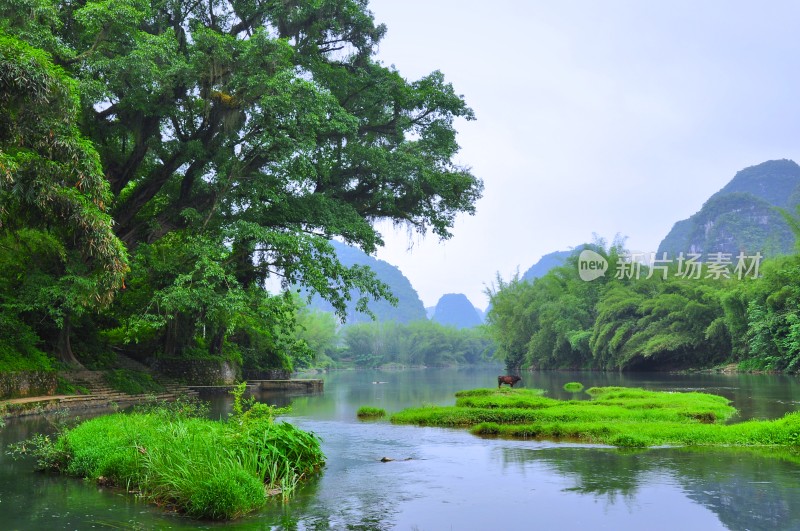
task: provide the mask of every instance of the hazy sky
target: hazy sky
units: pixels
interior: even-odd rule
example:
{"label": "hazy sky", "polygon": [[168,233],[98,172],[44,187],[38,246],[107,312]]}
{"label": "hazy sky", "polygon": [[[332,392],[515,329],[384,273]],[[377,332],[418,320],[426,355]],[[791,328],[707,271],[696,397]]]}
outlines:
{"label": "hazy sky", "polygon": [[449,242],[430,235],[423,239],[382,226],[387,245],[377,256],[401,268],[428,307],[444,293],[464,292],[476,306],[483,308],[488,304],[483,291],[498,272],[505,278],[524,271],[544,254],[591,241],[593,232],[612,240],[617,232],[628,237],[628,249],[653,252],[675,222],[694,213],[739,170],[771,159],[788,158],[800,162],[800,2],[792,1],[558,1],[372,0],[369,5],[377,21],[387,24],[389,32],[380,47],[379,59],[411,80],[440,69],[477,114],[477,121],[457,123],[462,150],[456,159],[484,181],[485,191],[474,216],[460,216]]}

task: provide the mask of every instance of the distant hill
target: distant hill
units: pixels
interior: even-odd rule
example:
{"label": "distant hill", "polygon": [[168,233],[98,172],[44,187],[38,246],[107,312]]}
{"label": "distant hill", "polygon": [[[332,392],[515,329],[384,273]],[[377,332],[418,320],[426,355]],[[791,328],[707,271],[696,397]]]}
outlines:
{"label": "distant hill", "polygon": [[569,250],[561,251],[556,251],[542,256],[539,261],[529,268],[522,276],[521,280],[531,281],[537,278],[542,277],[553,268],[561,266],[565,264],[567,259],[573,254],[582,250],[586,247],[586,244],[581,244]]}
{"label": "distant hill", "polygon": [[792,210],[800,200],[800,167],[793,161],[784,159],[765,162],[739,171],[729,183],[709,198],[699,211],[686,220],[678,221],[659,246],[658,254],[667,253],[668,257],[673,257],[682,252],[703,254],[721,252],[736,255],[740,252],[751,254],[759,251],[765,256],[792,253],[794,246],[794,237],[788,226],[774,207],[780,207]]}
{"label": "distant hill", "polygon": [[[746,168],[738,172],[730,182],[715,195],[722,195],[732,193],[747,193],[764,200],[768,203],[776,206],[785,207],[791,206],[792,195],[798,193],[800,182],[800,166],[790,159],[780,159],[766,162]],[[796,204],[796,196],[794,200]]]}
{"label": "distant hill", "polygon": [[[336,251],[338,259],[345,265],[350,266],[358,264],[369,266],[381,281],[389,285],[392,292],[398,299],[398,305],[395,307],[385,300],[369,302],[368,306],[375,315],[378,321],[396,321],[402,323],[407,323],[428,318],[423,304],[410,282],[397,267],[368,255],[361,250],[333,241],[331,243]],[[351,293],[351,298],[346,315],[346,324],[372,321],[369,316],[355,310],[355,302],[359,296],[359,292]],[[333,307],[318,295],[314,295],[308,307],[324,311],[334,312]]]}
{"label": "distant hill", "polygon": [[447,326],[454,326],[457,328],[470,328],[482,324],[482,320],[479,313],[465,295],[460,294],[446,294],[441,297],[437,304],[433,315],[432,320]]}
{"label": "distant hill", "polygon": [[522,280],[532,281],[537,278],[543,277],[547,272],[556,267],[563,265],[568,257],[575,251],[570,250],[566,251],[557,251],[544,255],[522,275]]}

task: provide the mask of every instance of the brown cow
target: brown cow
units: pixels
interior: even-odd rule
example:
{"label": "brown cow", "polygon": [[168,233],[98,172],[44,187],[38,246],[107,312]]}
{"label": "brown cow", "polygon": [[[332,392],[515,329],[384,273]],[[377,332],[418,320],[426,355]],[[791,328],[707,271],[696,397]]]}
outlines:
{"label": "brown cow", "polygon": [[512,375],[508,375],[502,376],[498,376],[498,390],[502,384],[508,384],[513,388],[515,383],[521,380],[520,376]]}

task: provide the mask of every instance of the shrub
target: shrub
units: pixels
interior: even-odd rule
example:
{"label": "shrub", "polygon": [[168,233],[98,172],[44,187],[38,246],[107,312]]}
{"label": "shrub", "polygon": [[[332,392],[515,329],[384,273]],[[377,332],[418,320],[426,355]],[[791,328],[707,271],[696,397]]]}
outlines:
{"label": "shrub", "polygon": [[570,382],[563,385],[564,391],[576,393],[581,391],[584,387],[584,385],[578,382]]}

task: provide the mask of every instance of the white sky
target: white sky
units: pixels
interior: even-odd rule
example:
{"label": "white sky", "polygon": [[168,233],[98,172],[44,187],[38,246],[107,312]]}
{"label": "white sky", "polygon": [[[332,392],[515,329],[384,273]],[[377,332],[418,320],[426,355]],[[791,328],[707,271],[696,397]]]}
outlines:
{"label": "white sky", "polygon": [[607,0],[495,1],[444,0],[371,0],[370,9],[389,29],[377,55],[386,65],[395,65],[407,79],[416,79],[438,68],[475,111],[478,120],[458,123],[460,152],[456,162],[470,167],[486,186],[476,215],[459,217],[451,240],[443,242],[431,234],[424,239],[381,225],[387,244],[377,256],[401,268],[427,306],[435,305],[442,293],[464,293],[480,309],[489,303],[483,292],[499,272],[506,280],[518,269],[523,273],[544,254],[590,241],[594,232],[611,240],[617,232],[628,237],[628,248],[653,252],[675,222],[694,213],[739,170],[771,159],[789,158],[800,162],[800,2]]}

